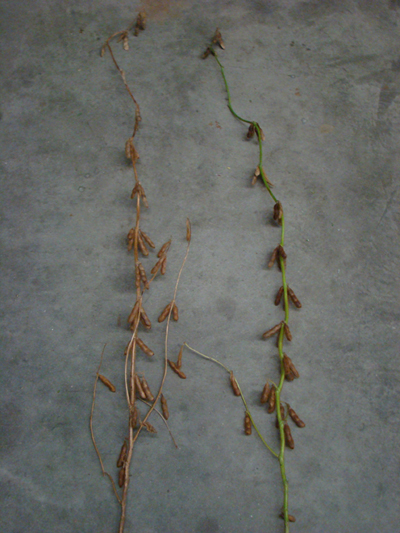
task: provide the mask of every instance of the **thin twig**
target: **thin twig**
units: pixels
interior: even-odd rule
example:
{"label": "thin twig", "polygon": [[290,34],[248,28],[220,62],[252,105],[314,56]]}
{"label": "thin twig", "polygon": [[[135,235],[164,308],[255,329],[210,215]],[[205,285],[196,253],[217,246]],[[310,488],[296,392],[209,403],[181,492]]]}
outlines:
{"label": "thin twig", "polygon": [[100,363],[96,373],[95,383],[94,384],[92,405],[90,417],[90,429],[92,441],[100,463],[102,471],[103,476],[108,477],[111,483],[116,497],[119,503],[121,504],[121,500],[118,494],[114,481],[109,473],[105,470],[100,452],[97,445],[94,434],[93,425],[93,420],[95,404],[96,393],[97,383],[99,378],[99,374],[102,363],[104,352],[107,344],[105,344],[102,351],[101,356]]}

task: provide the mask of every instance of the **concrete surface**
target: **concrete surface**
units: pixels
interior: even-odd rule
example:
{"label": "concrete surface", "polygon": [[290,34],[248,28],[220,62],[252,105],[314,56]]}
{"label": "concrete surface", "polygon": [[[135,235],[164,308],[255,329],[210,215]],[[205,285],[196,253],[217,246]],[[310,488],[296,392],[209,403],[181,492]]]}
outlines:
{"label": "concrete surface", "polygon": [[[103,345],[107,343],[103,371],[117,386],[117,395],[99,387],[94,427],[107,469],[115,476],[115,460],[126,431],[127,416],[123,392],[123,350],[129,336],[125,323],[133,301],[132,257],[125,251],[125,237],[135,214],[129,197],[134,179],[122,152],[133,123],[133,110],[109,57],[99,58],[100,45],[108,35],[126,26],[141,6],[149,12],[148,30],[131,40],[130,52],[113,47],[141,106],[143,121],[136,143],[141,157],[139,170],[150,204],[142,223],[158,246],[173,236],[167,276],[156,281],[145,303],[153,322],[170,298],[185,248],[185,218],[191,217],[193,229],[192,249],[178,294],[180,321],[171,327],[170,351],[173,358],[184,341],[233,368],[267,440],[276,447],[274,421],[257,402],[266,377],[277,378],[275,343],[260,341],[260,334],[282,317],[273,302],[280,275],[264,266],[280,232],[269,222],[272,204],[261,185],[248,186],[257,158],[257,144],[244,141],[245,128],[230,115],[220,74],[213,58],[202,61],[199,57],[218,24],[227,45],[221,54],[237,112],[260,122],[266,134],[265,166],[285,209],[287,224],[288,280],[304,304],[302,311],[290,313],[294,339],[288,350],[298,367],[302,378],[286,385],[284,396],[307,422],[304,430],[293,429],[296,447],[287,457],[291,512],[298,518],[290,530],[297,533],[399,533],[399,261],[400,3],[396,1],[205,1],[147,2],[4,0],[1,5],[2,80],[1,99],[2,220],[1,417],[1,532],[10,533],[116,532],[120,513],[108,482],[103,478],[90,439],[88,424],[94,378]],[[148,533],[283,532],[279,515],[282,497],[278,464],[255,437],[244,437],[241,401],[232,396],[223,370],[187,351],[184,361],[186,382],[169,373],[165,389],[171,410],[170,427],[180,447],[176,450],[160,420],[152,419],[158,435],[142,435],[135,450],[126,532]],[[164,327],[157,325],[145,338],[156,353],[153,361],[140,360],[140,368],[155,389],[161,376]]]}

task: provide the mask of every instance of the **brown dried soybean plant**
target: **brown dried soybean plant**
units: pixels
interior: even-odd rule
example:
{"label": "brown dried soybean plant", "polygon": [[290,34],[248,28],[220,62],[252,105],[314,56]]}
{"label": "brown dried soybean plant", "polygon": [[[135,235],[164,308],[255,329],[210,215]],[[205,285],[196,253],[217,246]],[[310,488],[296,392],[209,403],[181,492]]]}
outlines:
{"label": "brown dried soybean plant", "polygon": [[287,254],[284,248],[285,240],[285,218],[282,204],[271,190],[272,184],[267,177],[263,164],[263,154],[262,143],[265,139],[264,133],[257,121],[244,119],[235,112],[232,106],[229,88],[224,69],[215,48],[226,49],[218,27],[212,40],[202,56],[203,60],[212,55],[219,66],[224,83],[228,98],[228,107],[233,116],[248,127],[246,136],[247,140],[256,139],[259,153],[258,160],[252,179],[253,186],[259,178],[263,183],[273,202],[272,221],[274,226],[280,230],[280,238],[270,257],[267,267],[272,268],[275,264],[281,274],[282,282],[274,301],[277,306],[282,303],[283,307],[284,317],[282,321],[270,328],[262,334],[262,339],[276,338],[277,356],[280,368],[280,375],[275,382],[271,379],[267,380],[261,393],[260,402],[266,405],[268,414],[276,413],[275,425],[279,432],[280,447],[278,451],[273,450],[267,443],[256,425],[240,387],[232,371],[220,362],[195,350],[185,343],[186,347],[198,354],[220,365],[229,373],[231,386],[234,394],[241,397],[244,404],[245,413],[244,418],[244,434],[251,435],[253,426],[265,446],[279,462],[283,488],[283,503],[280,516],[284,521],[284,532],[289,533],[289,523],[295,521],[295,517],[289,513],[288,490],[285,461],[285,450],[294,448],[294,441],[289,419],[299,428],[305,427],[304,423],[290,405],[282,400],[282,394],[285,381],[292,381],[300,375],[291,359],[284,351],[284,343],[292,342],[292,334],[289,325],[289,304],[293,305],[295,309],[300,309],[302,306],[293,289],[288,286],[286,275],[287,267]]}
{"label": "brown dried soybean plant", "polygon": [[[147,258],[155,245],[143,228],[141,222],[141,209],[149,207],[144,188],[139,178],[137,165],[139,158],[134,142],[141,120],[140,108],[127,82],[125,73],[117,62],[111,46],[112,41],[122,42],[124,50],[129,50],[129,37],[132,31],[136,37],[146,28],[146,13],[140,13],[135,21],[125,29],[115,33],[108,38],[101,49],[101,57],[108,51],[135,109],[134,130],[125,145],[125,153],[132,166],[134,181],[131,197],[135,206],[134,226],[129,230],[127,237],[128,252],[133,253],[134,263],[134,272],[132,282],[136,288],[136,298],[127,320],[130,332],[130,339],[125,350],[125,364],[121,363],[127,406],[126,438],[122,442],[120,451],[115,453],[117,472],[114,477],[105,470],[101,455],[95,439],[93,423],[97,384],[99,379],[111,392],[116,392],[116,387],[100,372],[104,351],[103,351],[94,386],[92,408],[90,418],[90,429],[94,447],[99,459],[103,475],[109,479],[121,508],[119,533],[124,531],[127,512],[127,502],[131,467],[135,443],[143,430],[155,434],[156,430],[149,420],[154,411],[159,416],[168,428],[167,420],[169,416],[167,401],[163,393],[163,389],[166,378],[168,365],[168,335],[171,318],[176,321],[179,317],[176,299],[179,280],[188,255],[191,238],[191,230],[189,218],[186,222],[186,252],[177,279],[172,299],[160,314],[158,322],[166,320],[165,341],[165,351],[163,359],[163,371],[157,392],[153,394],[145,376],[138,369],[141,357],[155,358],[154,353],[143,339],[145,332],[153,326],[143,305],[143,296],[145,291],[149,291],[153,281],[157,275],[166,273],[167,261],[167,254],[171,244],[171,240],[164,243],[158,252],[156,261],[148,276],[145,266],[145,260],[140,257]],[[180,368],[181,362],[176,369],[185,377]],[[160,402],[160,409],[155,408]]]}

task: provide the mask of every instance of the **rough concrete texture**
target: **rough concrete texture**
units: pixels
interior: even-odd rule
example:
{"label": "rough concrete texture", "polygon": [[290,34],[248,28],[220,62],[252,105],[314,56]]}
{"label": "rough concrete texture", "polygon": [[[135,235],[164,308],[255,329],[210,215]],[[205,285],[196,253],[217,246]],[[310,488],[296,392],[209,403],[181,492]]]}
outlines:
{"label": "rough concrete texture", "polygon": [[[282,318],[282,310],[272,305],[281,275],[265,263],[280,234],[271,221],[272,203],[261,183],[252,188],[249,181],[257,161],[257,143],[245,141],[246,128],[231,116],[218,66],[212,57],[202,62],[200,56],[217,25],[222,29],[227,51],[221,52],[236,112],[260,123],[265,132],[265,167],[285,208],[289,282],[303,302],[303,310],[291,312],[292,344],[286,348],[301,373],[300,379],[285,385],[283,396],[307,423],[305,430],[293,429],[296,449],[287,453],[287,471],[290,487],[290,511],[298,518],[290,530],[297,533],[392,533],[400,530],[399,459],[399,197],[400,69],[399,43],[400,2],[360,0],[170,1],[148,2],[3,0],[0,13],[2,41],[1,154],[2,165],[1,390],[1,532],[11,533],[117,532],[119,509],[108,481],[103,479],[88,429],[93,383],[103,344],[107,343],[102,371],[118,386],[116,395],[99,385],[94,425],[106,469],[116,476],[115,460],[128,427],[123,387],[123,350],[130,336],[125,324],[134,299],[133,262],[125,247],[125,237],[134,220],[134,208],[129,197],[134,178],[124,155],[124,144],[133,126],[133,109],[109,56],[98,56],[103,39],[128,24],[142,7],[149,13],[148,28],[137,38],[131,37],[128,53],[116,44],[115,53],[140,104],[143,120],[137,139],[140,176],[151,206],[143,215],[143,227],[158,245],[173,237],[166,278],[156,280],[144,303],[155,326],[144,338],[156,353],[152,361],[139,357],[139,367],[155,390],[161,377],[165,326],[157,325],[157,315],[170,298],[185,250],[185,218],[190,216],[193,230],[192,248],[178,294],[180,321],[172,325],[168,348],[174,359],[183,340],[234,370],[262,432],[273,447],[278,447],[274,420],[257,401],[266,378],[278,379],[275,342],[260,340],[260,334]],[[159,433],[142,435],[135,447],[126,532],[151,533],[280,532],[281,484],[278,464],[256,436],[244,437],[242,401],[232,396],[224,369],[185,351],[186,382],[169,372],[165,387],[171,413],[170,428],[180,448],[176,450],[159,418],[151,418]],[[154,254],[144,261],[147,269],[154,263]]]}

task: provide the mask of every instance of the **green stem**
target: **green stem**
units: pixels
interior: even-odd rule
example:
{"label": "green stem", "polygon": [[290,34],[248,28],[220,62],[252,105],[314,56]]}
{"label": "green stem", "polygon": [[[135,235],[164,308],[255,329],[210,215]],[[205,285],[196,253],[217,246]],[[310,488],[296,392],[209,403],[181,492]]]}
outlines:
{"label": "green stem", "polygon": [[[261,434],[248,408],[247,403],[241,389],[239,384],[236,378],[235,379],[236,383],[240,392],[241,398],[245,407],[246,411],[251,419],[252,424],[260,439],[264,445],[275,457],[279,459],[279,455],[269,446]],[[184,344],[188,349],[204,358],[214,362],[222,367],[230,374],[232,372],[225,365],[216,359],[206,355],[198,351],[191,347],[184,341]]]}
{"label": "green stem", "polygon": [[[285,443],[284,426],[285,422],[282,418],[280,409],[281,403],[280,398],[285,376],[283,361],[283,345],[284,327],[283,323],[279,333],[279,341],[278,346],[280,362],[280,379],[278,387],[276,389],[276,407],[280,438],[280,450],[279,455],[272,451],[269,446],[265,443],[267,447],[274,455],[278,457],[283,487],[284,499],[283,503],[284,525],[284,529],[285,533],[289,533],[288,493],[288,482],[286,477],[285,464]],[[219,60],[212,45],[210,49],[220,68],[228,97],[228,107],[234,117],[247,124],[253,124],[257,134],[259,149],[259,167],[262,180],[275,204],[278,200],[272,191],[263,167],[263,154],[261,134],[261,130],[257,122],[247,120],[241,117],[233,110],[230,93],[223,66]],[[289,318],[289,313],[288,290],[286,278],[286,271],[283,258],[279,256],[278,260],[281,268],[282,278],[282,284],[284,291],[285,323],[288,324]],[[284,215],[282,215],[281,222],[281,238],[280,245],[284,247],[285,231],[285,222]],[[243,396],[241,393],[246,409],[256,430],[263,442],[264,442],[254,423]],[[215,360],[219,364],[228,370],[224,365]]]}

